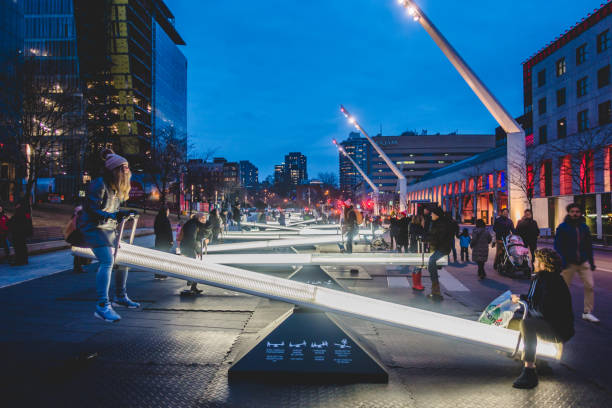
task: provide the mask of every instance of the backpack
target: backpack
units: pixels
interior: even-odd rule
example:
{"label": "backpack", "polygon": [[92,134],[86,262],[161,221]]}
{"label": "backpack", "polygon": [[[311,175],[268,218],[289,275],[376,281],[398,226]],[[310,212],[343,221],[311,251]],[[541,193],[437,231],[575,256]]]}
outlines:
{"label": "backpack", "polygon": [[364,218],[362,213],[361,212],[354,209],[353,211],[355,215],[356,223],[357,225],[361,225],[363,222]]}

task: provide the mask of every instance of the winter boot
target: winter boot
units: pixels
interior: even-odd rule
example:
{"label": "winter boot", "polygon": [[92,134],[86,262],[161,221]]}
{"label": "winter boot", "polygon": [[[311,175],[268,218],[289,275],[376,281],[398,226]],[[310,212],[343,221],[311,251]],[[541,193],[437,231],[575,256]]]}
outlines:
{"label": "winter boot", "polygon": [[443,297],[440,290],[440,286],[439,282],[432,282],[432,289],[431,294],[428,295],[428,299],[429,298],[434,301],[442,301]]}
{"label": "winter boot", "polygon": [[422,274],[419,270],[419,272],[413,272],[412,275],[412,289],[416,291],[422,291],[425,289],[424,288],[421,281]]}
{"label": "winter boot", "polygon": [[520,376],[514,381],[513,386],[514,388],[527,389],[535,388],[538,384],[538,379],[535,368],[524,367],[522,372]]}

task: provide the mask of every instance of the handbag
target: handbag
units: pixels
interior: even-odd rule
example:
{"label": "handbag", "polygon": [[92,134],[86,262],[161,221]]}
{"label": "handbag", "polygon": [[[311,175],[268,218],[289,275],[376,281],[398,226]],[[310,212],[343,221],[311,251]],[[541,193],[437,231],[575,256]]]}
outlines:
{"label": "handbag", "polygon": [[64,229],[64,235],[65,241],[73,246],[82,246],[84,243],[84,236],[81,230],[78,229],[76,224],[77,220],[77,215],[74,215],[67,224]]}

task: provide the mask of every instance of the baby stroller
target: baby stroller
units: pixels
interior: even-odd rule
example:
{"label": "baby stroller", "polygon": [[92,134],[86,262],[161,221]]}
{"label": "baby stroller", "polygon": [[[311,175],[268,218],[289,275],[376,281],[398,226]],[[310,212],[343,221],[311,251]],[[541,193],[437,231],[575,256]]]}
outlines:
{"label": "baby stroller", "polygon": [[531,265],[529,248],[524,243],[521,237],[517,235],[511,234],[505,237],[502,241],[504,248],[498,270],[500,274],[513,278],[530,278],[532,269]]}

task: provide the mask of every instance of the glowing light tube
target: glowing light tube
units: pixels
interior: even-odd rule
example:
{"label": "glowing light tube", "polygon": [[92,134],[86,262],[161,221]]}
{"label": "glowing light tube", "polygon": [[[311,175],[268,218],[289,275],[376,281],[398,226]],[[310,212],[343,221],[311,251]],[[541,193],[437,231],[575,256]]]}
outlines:
{"label": "glowing light tube", "polygon": [[306,220],[295,222],[293,222],[286,225],[290,226],[293,226],[307,224],[314,223],[320,220],[318,219],[308,219],[310,220]]}
{"label": "glowing light tube", "polygon": [[341,228],[340,224],[318,224],[316,225],[312,225],[308,228],[317,229],[339,229]]}
{"label": "glowing light tube", "polygon": [[296,246],[310,246],[320,244],[338,243],[342,242],[342,237],[339,235],[331,235],[329,236],[320,236],[304,238],[296,238],[261,241],[258,241],[239,243],[217,244],[208,246],[208,253],[215,252],[241,250],[254,249],[287,247]]}
{"label": "glowing light tube", "polygon": [[257,227],[271,229],[276,229],[290,231],[300,231],[301,229],[296,227],[292,227],[276,225],[272,224],[266,224],[254,222],[242,222],[241,224],[242,226]]}
{"label": "glowing light tube", "polygon": [[[118,265],[137,268],[205,284],[277,300],[330,312],[334,312],[394,326],[441,336],[448,336],[464,341],[508,351],[514,351],[519,332],[424,310],[312,285],[222,265],[205,263],[195,259],[167,254],[168,253],[122,243],[115,260]],[[542,357],[561,358],[562,346],[552,343],[538,341],[537,354]],[[72,251],[76,255],[89,258],[95,258],[91,249],[73,247]]]}
{"label": "glowing light tube", "polygon": [[[201,261],[208,263],[230,265],[367,265],[422,265],[423,261],[427,263],[429,259],[429,254],[425,255],[424,259],[418,254],[367,253],[349,254],[320,254],[316,253],[304,254],[296,254],[292,253],[284,254],[207,254]],[[448,265],[448,259],[446,256],[438,260],[437,265]]]}

